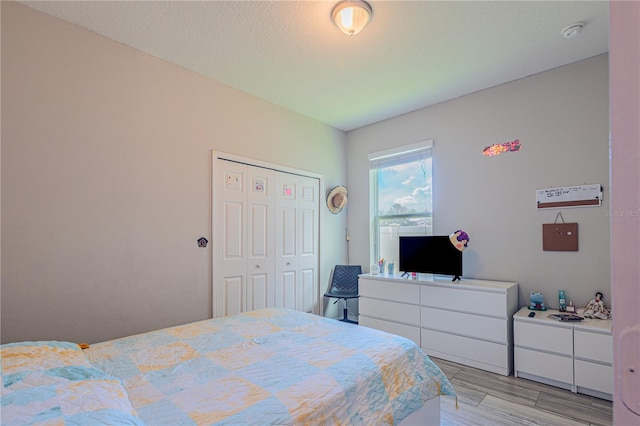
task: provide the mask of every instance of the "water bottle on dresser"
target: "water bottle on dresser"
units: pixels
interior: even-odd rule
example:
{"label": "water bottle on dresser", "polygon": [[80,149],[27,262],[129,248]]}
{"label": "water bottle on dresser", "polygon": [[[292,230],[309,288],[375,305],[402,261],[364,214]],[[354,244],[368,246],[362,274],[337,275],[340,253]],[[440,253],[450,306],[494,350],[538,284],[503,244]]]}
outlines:
{"label": "water bottle on dresser", "polygon": [[562,312],[566,312],[566,301],[565,290],[559,290],[559,311]]}

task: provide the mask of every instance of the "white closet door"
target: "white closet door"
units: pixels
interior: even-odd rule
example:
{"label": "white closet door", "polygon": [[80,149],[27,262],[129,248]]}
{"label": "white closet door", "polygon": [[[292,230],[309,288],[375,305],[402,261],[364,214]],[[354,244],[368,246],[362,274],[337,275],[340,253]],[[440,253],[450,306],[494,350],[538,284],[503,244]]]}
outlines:
{"label": "white closet door", "polygon": [[284,173],[276,173],[276,202],[276,306],[319,314],[319,270],[319,179]]}
{"label": "white closet door", "polygon": [[275,174],[273,170],[259,167],[247,166],[249,187],[248,191],[247,214],[247,277],[246,310],[252,310],[275,306],[275,263],[274,230],[275,218],[274,214],[275,200],[274,194],[275,182]]}
{"label": "white closet door", "polygon": [[299,254],[298,258],[299,262],[298,310],[312,313],[319,314],[319,251],[319,180],[314,178],[299,176],[300,193],[299,210]]}
{"label": "white closet door", "polygon": [[299,216],[299,192],[298,175],[276,172],[276,222],[275,229],[276,267],[275,306],[292,309],[298,309],[298,278],[299,228],[298,224]]}
{"label": "white closet door", "polygon": [[218,259],[214,259],[214,270],[213,274],[216,280],[214,287],[213,316],[217,317],[242,312],[244,308],[247,264],[245,242],[247,191],[247,166],[232,162],[219,160],[217,169],[217,187],[218,199],[216,212],[218,220],[215,225],[217,237],[214,241],[217,246]]}

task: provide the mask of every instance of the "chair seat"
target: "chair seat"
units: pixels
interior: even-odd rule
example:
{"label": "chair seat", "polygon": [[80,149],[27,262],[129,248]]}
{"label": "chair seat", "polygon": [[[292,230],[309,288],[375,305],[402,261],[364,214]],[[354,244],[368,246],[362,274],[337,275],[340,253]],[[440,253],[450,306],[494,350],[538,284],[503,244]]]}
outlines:
{"label": "chair seat", "polygon": [[330,291],[329,291],[324,294],[325,297],[342,298],[348,299],[353,298],[358,298],[360,294],[354,294],[350,292]]}

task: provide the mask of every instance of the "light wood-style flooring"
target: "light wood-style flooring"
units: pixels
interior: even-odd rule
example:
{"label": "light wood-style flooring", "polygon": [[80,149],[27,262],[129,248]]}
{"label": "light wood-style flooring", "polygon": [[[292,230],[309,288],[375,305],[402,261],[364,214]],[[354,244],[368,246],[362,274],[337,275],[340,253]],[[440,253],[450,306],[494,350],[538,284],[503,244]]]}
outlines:
{"label": "light wood-style flooring", "polygon": [[450,380],[458,395],[458,410],[454,398],[441,397],[441,426],[506,425],[557,425],[561,426],[582,425],[612,425],[612,403],[608,401],[520,378],[508,377],[496,374],[431,357]]}

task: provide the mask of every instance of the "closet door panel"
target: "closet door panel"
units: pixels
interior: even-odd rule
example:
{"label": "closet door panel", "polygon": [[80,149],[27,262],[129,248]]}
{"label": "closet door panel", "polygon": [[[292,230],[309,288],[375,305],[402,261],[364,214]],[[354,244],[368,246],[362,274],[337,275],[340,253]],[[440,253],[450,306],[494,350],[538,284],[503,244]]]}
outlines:
{"label": "closet door panel", "polygon": [[244,233],[243,229],[244,223],[244,202],[229,201],[224,203],[224,216],[223,220],[225,224],[224,231],[224,249],[223,251],[224,261],[243,260],[244,255],[243,250],[243,239]]}
{"label": "closet door panel", "polygon": [[217,282],[213,289],[213,313],[214,317],[240,312],[244,309],[244,295],[245,291],[247,262],[245,241],[246,205],[247,196],[246,189],[246,165],[229,162],[219,162],[216,178],[216,189],[219,197],[215,213],[218,220],[214,225],[218,237],[214,241],[217,255],[214,259],[214,272]]}
{"label": "closet door panel", "polygon": [[281,257],[286,259],[289,258],[295,258],[297,255],[297,208],[294,206],[283,206],[280,212],[280,227],[279,231],[281,239],[280,252]]}
{"label": "closet door panel", "polygon": [[276,306],[292,309],[298,309],[297,303],[298,271],[299,240],[298,235],[298,184],[296,175],[276,172],[276,222],[275,226],[276,268],[276,281],[275,286]]}
{"label": "closet door panel", "polygon": [[275,205],[273,189],[275,173],[271,170],[247,165],[248,176],[247,229],[247,272],[248,278],[247,283],[248,287],[246,297],[246,310],[250,310],[275,306],[275,263],[274,230],[275,221],[274,212]]}
{"label": "closet door panel", "polygon": [[299,257],[299,289],[298,310],[318,314],[320,313],[319,292],[319,203],[319,180],[314,178],[299,176]]}
{"label": "closet door panel", "polygon": [[249,281],[247,299],[247,310],[254,310],[274,306],[274,297],[269,295],[269,286],[268,284],[269,278],[267,274],[252,273],[249,277]]}
{"label": "closet door panel", "polygon": [[296,305],[297,275],[297,270],[290,270],[288,271],[284,271],[279,277],[281,281],[276,287],[276,306],[293,310],[297,309]]}
{"label": "closet door panel", "polygon": [[224,289],[225,293],[224,308],[225,315],[230,315],[242,312],[243,310],[243,302],[244,274],[239,276],[229,277],[225,277],[224,282]]}
{"label": "closet door panel", "polygon": [[317,291],[316,268],[312,269],[301,269],[300,272],[300,292],[299,296],[301,305],[299,310],[309,313],[317,313],[316,311],[318,299]]}

